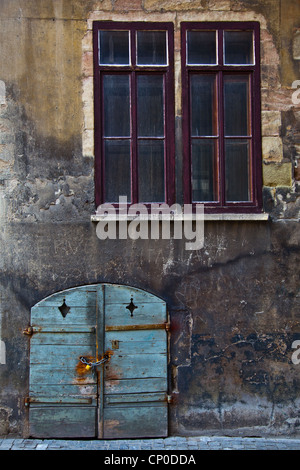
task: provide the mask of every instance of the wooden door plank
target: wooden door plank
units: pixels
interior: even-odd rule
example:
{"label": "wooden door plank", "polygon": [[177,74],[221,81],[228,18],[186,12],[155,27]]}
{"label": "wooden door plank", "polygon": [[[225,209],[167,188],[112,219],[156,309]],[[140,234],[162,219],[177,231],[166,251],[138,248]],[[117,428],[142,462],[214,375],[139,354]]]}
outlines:
{"label": "wooden door plank", "polygon": [[30,408],[30,413],[31,417],[30,422],[30,435],[35,438],[91,438],[95,437],[95,425],[96,407],[72,406],[66,406],[62,405],[58,406],[44,406],[32,405]]}
{"label": "wooden door plank", "polygon": [[105,304],[107,305],[119,303],[127,303],[125,302],[130,301],[131,296],[135,302],[142,303],[162,304],[165,305],[164,301],[156,296],[147,292],[137,288],[124,285],[120,285],[106,284]]}
{"label": "wooden door plank", "polygon": [[129,404],[138,404],[143,403],[160,402],[164,403],[167,400],[167,396],[165,392],[153,392],[151,393],[147,392],[142,393],[136,393],[116,394],[105,396],[104,401],[104,405],[111,405],[126,406]]}
{"label": "wooden door plank", "polygon": [[74,398],[91,398],[95,399],[97,395],[97,383],[88,384],[82,383],[84,384],[49,384],[35,383],[31,385],[30,392],[30,397],[32,398],[47,397],[52,399],[58,397],[58,399],[67,397]]}
{"label": "wooden door plank", "polygon": [[148,378],[123,379],[113,378],[105,380],[105,384],[104,391],[105,395],[117,394],[134,393],[145,393],[150,391],[155,392],[161,391],[165,392],[167,388],[167,381],[165,376],[161,377],[155,378],[152,377]]}
{"label": "wooden door plank", "polygon": [[69,329],[62,332],[55,329],[52,331],[40,331],[38,337],[35,333],[31,338],[31,348],[36,345],[43,346],[55,346],[63,344],[72,346],[73,345],[79,345],[84,347],[88,346],[93,348],[95,344],[95,328],[89,330],[85,329],[74,332],[74,327],[71,332]]}
{"label": "wooden door plank", "polygon": [[95,357],[95,345],[86,345],[62,344],[55,344],[55,347],[51,347],[51,345],[45,345],[33,344],[31,348],[31,364],[35,363],[42,364],[51,364],[54,368],[59,367],[76,367],[81,357]]}
{"label": "wooden door plank", "polygon": [[88,371],[76,376],[73,367],[67,368],[53,368],[53,365],[35,364],[31,364],[30,379],[30,391],[33,384],[37,383],[46,384],[55,384],[59,385],[64,384],[70,384],[74,383],[81,384],[91,384],[96,383],[96,379],[94,374]]}
{"label": "wooden door plank", "polygon": [[58,306],[45,306],[41,305],[41,306],[35,308],[35,311],[31,318],[31,323],[32,327],[38,326],[42,328],[49,327],[55,328],[55,326],[60,327],[70,328],[81,325],[85,326],[95,326],[95,310],[96,306],[94,305],[86,307],[70,307],[68,314],[64,317],[60,311]]}
{"label": "wooden door plank", "polygon": [[142,406],[132,405],[125,407],[117,407],[119,406],[108,407],[104,409],[104,438],[111,439],[132,438],[155,437],[167,437],[167,429],[168,413],[167,404],[157,403],[159,404],[148,406]]}
{"label": "wooden door plank", "polygon": [[105,337],[105,349],[111,349],[114,353],[114,355],[120,355],[149,354],[153,354],[154,351],[160,354],[167,354],[167,349],[166,332],[163,330],[156,331],[150,330],[140,330],[134,331],[107,331]]}
{"label": "wooden door plank", "polygon": [[91,307],[96,305],[97,290],[97,286],[81,286],[56,293],[44,299],[36,304],[32,309],[32,313],[35,314],[35,312],[40,306],[45,307],[60,307],[65,299],[65,301],[69,307],[75,307],[86,308]]}
{"label": "wooden door plank", "polygon": [[136,302],[136,305],[139,305],[137,309],[133,311],[132,316],[129,310],[127,309],[128,303],[110,304],[106,306],[106,326],[121,325],[132,325],[155,324],[163,324],[166,320],[166,314],[165,307],[160,303],[156,305],[149,303],[140,303]]}
{"label": "wooden door plank", "polygon": [[115,378],[130,378],[163,377],[167,375],[167,360],[165,354],[144,355],[140,354],[136,355],[118,356],[114,355],[111,357],[109,365],[106,365],[106,379]]}

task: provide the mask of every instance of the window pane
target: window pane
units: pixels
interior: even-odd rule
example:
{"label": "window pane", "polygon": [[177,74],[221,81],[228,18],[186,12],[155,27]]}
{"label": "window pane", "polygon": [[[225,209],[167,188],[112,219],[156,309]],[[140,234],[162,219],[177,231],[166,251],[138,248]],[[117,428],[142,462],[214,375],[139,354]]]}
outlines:
{"label": "window pane", "polygon": [[249,114],[249,81],[248,76],[240,76],[228,75],[224,77],[224,95],[225,117],[225,136],[245,136],[250,135]]}
{"label": "window pane", "polygon": [[139,188],[139,202],[162,202],[165,200],[164,185],[164,141],[143,140],[138,143],[138,166]]}
{"label": "window pane", "polygon": [[129,76],[127,75],[103,75],[103,90],[104,112],[103,123],[104,129],[104,136],[109,137],[117,137],[130,136],[130,119]]}
{"label": "window pane", "polygon": [[137,31],[137,65],[167,65],[166,38],[166,31]]}
{"label": "window pane", "polygon": [[191,65],[196,64],[216,64],[216,31],[187,31],[187,63]]}
{"label": "window pane", "polygon": [[122,140],[106,140],[105,145],[105,186],[106,190],[105,199],[106,202],[119,202],[119,196],[126,196],[129,203],[131,199],[130,184],[130,142]]}
{"label": "window pane", "polygon": [[249,148],[250,141],[245,139],[238,140],[228,139],[225,143],[225,159],[226,181],[226,201],[248,201],[251,199],[250,194],[251,189],[249,165],[250,161]]}
{"label": "window pane", "polygon": [[224,33],[225,43],[225,64],[242,64],[246,65],[253,64],[253,33],[250,31],[227,31]]}
{"label": "window pane", "polygon": [[192,197],[193,201],[218,201],[218,193],[217,184],[218,180],[217,161],[217,142],[212,139],[192,139]]}
{"label": "window pane", "polygon": [[216,96],[216,77],[213,75],[198,75],[192,74],[190,79],[191,81],[190,87],[191,93],[190,97],[191,107],[191,128],[192,136],[210,136],[217,135]]}
{"label": "window pane", "polygon": [[100,54],[99,59],[101,65],[127,65],[130,63],[129,58],[129,31],[99,31],[99,42]]}
{"label": "window pane", "polygon": [[163,79],[163,75],[139,75],[137,81],[137,97],[138,104],[137,108],[138,132],[139,137],[164,137],[164,100]]}

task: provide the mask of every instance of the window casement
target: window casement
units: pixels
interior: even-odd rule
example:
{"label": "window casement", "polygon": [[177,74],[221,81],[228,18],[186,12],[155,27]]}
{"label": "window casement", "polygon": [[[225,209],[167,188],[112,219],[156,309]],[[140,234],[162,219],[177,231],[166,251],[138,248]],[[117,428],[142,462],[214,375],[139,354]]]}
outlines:
{"label": "window casement", "polygon": [[261,212],[261,185],[260,88],[259,23],[254,22],[232,23],[185,22],[181,24],[182,79],[183,137],[184,203],[203,203],[207,212]]}
{"label": "window casement", "polygon": [[96,205],[107,203],[118,204],[120,196],[126,196],[128,204],[141,203],[145,204],[155,202],[172,204],[174,200],[174,67],[173,53],[174,44],[172,23],[118,22],[95,21],[93,25],[94,57],[95,140],[95,171]]}

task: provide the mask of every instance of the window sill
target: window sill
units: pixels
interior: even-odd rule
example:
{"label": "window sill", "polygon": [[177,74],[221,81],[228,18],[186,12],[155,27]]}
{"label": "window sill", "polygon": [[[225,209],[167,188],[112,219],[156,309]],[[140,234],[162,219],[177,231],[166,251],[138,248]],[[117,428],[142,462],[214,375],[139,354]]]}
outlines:
{"label": "window sill", "polygon": [[267,213],[239,213],[241,214],[235,213],[216,213],[214,214],[205,214],[204,217],[204,221],[265,221],[269,220],[269,214]]}
{"label": "window sill", "polygon": [[[239,213],[212,213],[210,214],[204,214],[203,218],[204,222],[213,221],[269,221],[269,214],[265,213]],[[111,215],[112,214],[104,215],[94,214],[90,216],[92,222],[107,221],[105,222],[114,221],[130,221],[138,219],[139,221],[146,220],[150,221],[153,220],[163,220],[162,214],[155,215],[157,214],[142,215],[132,214],[117,215],[119,214]],[[196,214],[171,214],[167,216],[164,216],[164,220],[176,221],[192,220],[196,220]],[[202,220],[201,216],[197,215],[197,218]]]}

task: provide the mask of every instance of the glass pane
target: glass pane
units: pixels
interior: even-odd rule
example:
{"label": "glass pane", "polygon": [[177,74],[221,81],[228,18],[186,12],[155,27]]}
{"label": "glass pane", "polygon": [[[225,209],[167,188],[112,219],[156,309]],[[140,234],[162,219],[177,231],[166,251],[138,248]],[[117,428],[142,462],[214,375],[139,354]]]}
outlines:
{"label": "glass pane", "polygon": [[163,75],[139,75],[137,81],[137,115],[138,137],[164,137],[164,102],[163,79]]}
{"label": "glass pane", "polygon": [[164,187],[164,141],[143,140],[138,143],[138,165],[139,187],[139,202],[164,202],[165,198]]}
{"label": "glass pane", "polygon": [[251,191],[249,166],[250,154],[249,150],[250,146],[249,140],[243,139],[239,140],[228,139],[225,143],[225,159],[226,181],[226,201],[248,201],[251,199],[250,194]]}
{"label": "glass pane", "polygon": [[165,31],[137,31],[137,65],[167,65],[166,33]]}
{"label": "glass pane", "polygon": [[104,136],[109,137],[117,137],[130,136],[130,106],[129,75],[103,75],[103,85],[104,117],[103,115]]}
{"label": "glass pane", "polygon": [[129,58],[129,31],[99,31],[100,56],[99,54],[100,65],[127,65],[130,63]]}
{"label": "glass pane", "polygon": [[191,128],[192,136],[210,136],[217,135],[216,98],[216,77],[213,75],[196,75],[192,74],[190,80],[191,80],[190,85],[191,119]]}
{"label": "glass pane", "polygon": [[217,141],[210,139],[192,139],[192,197],[193,201],[218,201],[218,196],[217,183],[218,179],[217,160]]}
{"label": "glass pane", "polygon": [[191,65],[196,64],[216,64],[216,31],[187,31],[187,63]]}
{"label": "glass pane", "polygon": [[225,117],[225,136],[245,136],[250,135],[249,114],[249,81],[248,76],[235,76],[228,75],[224,77],[224,95]]}
{"label": "glass pane", "polygon": [[225,43],[225,64],[240,64],[248,65],[254,63],[253,52],[253,33],[250,31],[227,31],[224,33]]}
{"label": "glass pane", "polygon": [[127,200],[131,201],[130,180],[130,141],[114,140],[105,140],[105,186],[106,190],[105,199],[106,202],[119,202],[119,196],[127,196]]}

